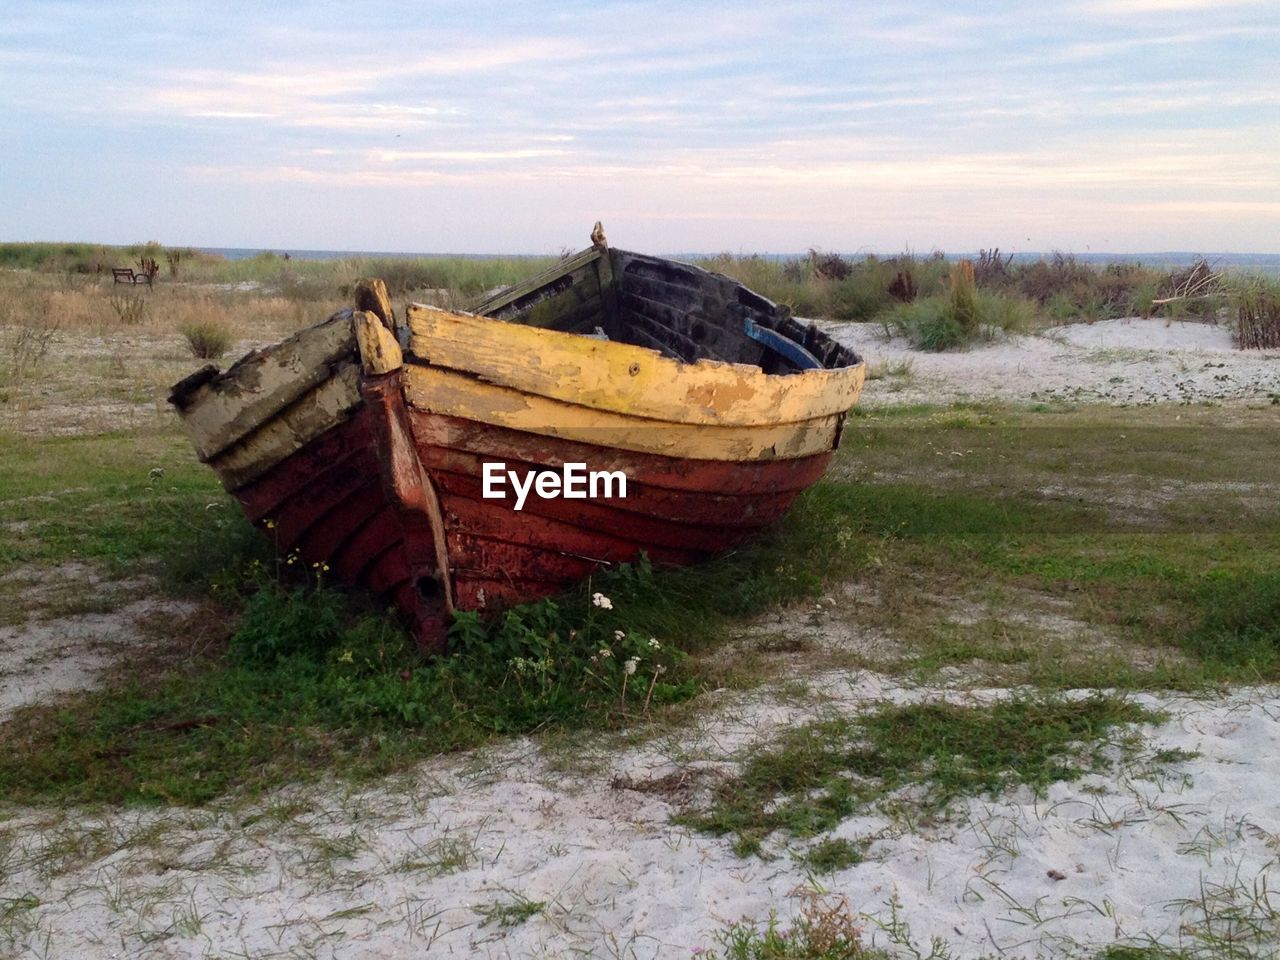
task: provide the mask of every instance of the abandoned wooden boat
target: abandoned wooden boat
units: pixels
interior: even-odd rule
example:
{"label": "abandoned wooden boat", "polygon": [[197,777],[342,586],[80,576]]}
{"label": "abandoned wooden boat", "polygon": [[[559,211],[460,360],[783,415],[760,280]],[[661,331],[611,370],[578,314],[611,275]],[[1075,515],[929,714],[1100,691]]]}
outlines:
{"label": "abandoned wooden boat", "polygon": [[251,353],[223,373],[209,366],[174,386],[172,396],[201,460],[210,464],[253,522],[268,529],[278,549],[330,568],[336,579],[388,594],[412,620],[418,640],[427,649],[444,650],[446,629],[455,610],[491,610],[557,593],[599,567],[648,555],[655,564],[689,564],[728,549],[780,517],[799,493],[820,477],[839,441],[844,417],[860,396],[865,366],[853,352],[737,282],[683,263],[608,248],[598,230],[591,248],[461,314],[414,303],[397,319],[379,281],[361,282],[355,305],[271,347]]}

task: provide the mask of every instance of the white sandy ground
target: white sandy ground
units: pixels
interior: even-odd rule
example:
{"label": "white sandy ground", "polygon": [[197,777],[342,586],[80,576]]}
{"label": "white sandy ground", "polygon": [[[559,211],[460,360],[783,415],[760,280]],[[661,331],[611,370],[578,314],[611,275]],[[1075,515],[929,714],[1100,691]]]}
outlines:
{"label": "white sandy ground", "polygon": [[1239,351],[1232,347],[1228,327],[1205,323],[1132,318],[1054,327],[1037,336],[1004,337],[958,352],[928,353],[912,350],[901,337],[886,338],[882,324],[823,324],[840,341],[858,350],[873,367],[910,363],[913,376],[870,382],[862,401],[867,406],[989,400],[1026,403],[1061,401],[1128,405],[1195,402],[1266,403],[1280,396],[1280,351]]}
{"label": "white sandy ground", "polygon": [[[258,957],[688,957],[728,921],[797,914],[796,892],[815,883],[783,848],[774,860],[738,859],[725,842],[670,825],[671,806],[663,796],[612,786],[619,775],[636,782],[677,772],[717,771],[772,730],[813,712],[781,705],[767,693],[724,697],[698,731],[621,752],[588,775],[556,772],[530,741],[516,740],[502,749],[432,763],[386,787],[357,793],[340,786],[291,791],[258,808],[80,813],[17,812],[5,825],[4,898],[38,898],[11,927],[13,955],[90,958],[243,956]],[[1142,704],[1168,711],[1168,720],[1145,731],[1144,756],[1107,775],[1056,786],[1039,799],[1027,791],[958,805],[949,819],[911,824],[876,814],[854,817],[835,832],[851,839],[872,838],[866,862],[816,881],[866,917],[865,940],[892,948],[908,941],[927,954],[931,938],[942,937],[955,957],[1081,955],[1118,940],[1186,942],[1203,922],[1202,897],[1258,914],[1250,898],[1268,875],[1280,875],[1280,816],[1275,759],[1280,748],[1280,706],[1272,689],[1241,690],[1220,701],[1137,696]],[[818,677],[833,710],[939,697],[868,672]],[[486,925],[476,909],[521,898],[546,902],[543,911],[518,926]],[[1157,749],[1197,752],[1193,761],[1151,764]],[[75,835],[91,837],[96,852],[79,861],[67,852]],[[270,808],[300,802],[316,807],[278,822]],[[443,874],[427,865],[462,850],[460,869]],[[947,697],[982,702],[1005,691],[977,691]],[[909,933],[891,931],[894,904]]]}
{"label": "white sandy ground", "polygon": [[99,674],[147,644],[138,625],[141,619],[156,616],[178,616],[191,611],[191,605],[175,601],[150,598],[140,595],[151,585],[142,580],[106,582],[85,564],[68,563],[48,571],[24,567],[0,577],[0,586],[19,587],[28,603],[62,594],[90,594],[112,610],[43,619],[34,618],[15,626],[0,625],[0,722],[20,707],[46,701],[55,695],[95,685]]}
{"label": "white sandy ground", "polygon": [[[425,764],[412,773],[364,791],[333,783],[292,789],[252,806],[227,802],[204,809],[17,809],[0,805],[0,957],[105,958],[254,957],[687,957],[730,920],[797,915],[797,891],[818,885],[866,917],[865,939],[905,954],[907,940],[925,956],[935,935],[955,957],[1085,956],[1116,940],[1189,944],[1196,935],[1230,933],[1219,924],[1206,931],[1203,907],[1260,921],[1271,939],[1260,955],[1280,952],[1280,928],[1260,902],[1267,879],[1280,877],[1280,688],[1242,689],[1220,699],[1135,698],[1168,712],[1168,720],[1144,731],[1144,756],[1036,798],[1027,791],[959,804],[946,819],[907,822],[875,813],[845,821],[835,835],[872,841],[865,862],[828,877],[809,878],[788,850],[775,843],[771,860],[736,858],[726,841],[672,826],[668,817],[774,731],[824,711],[936,698],[985,700],[1005,693],[919,688],[863,670],[807,678],[826,701],[797,700],[784,690],[710,694],[696,728],[663,733],[636,747],[579,751],[573,770],[529,740]],[[1049,338],[1014,338],[954,354],[920,355],[865,324],[835,327],[876,364],[910,359],[914,376],[872,380],[863,399],[870,405],[993,399],[1020,402],[1059,399],[1128,403],[1206,401],[1265,403],[1280,390],[1280,354],[1234,353],[1221,327],[1133,320],[1063,328]],[[85,614],[0,629],[0,713],[94,681],[96,672],[141,636],[134,621],[155,611],[128,602],[105,614]],[[545,902],[544,910],[516,927],[485,924],[477,909],[522,899]],[[673,793],[618,788],[675,773],[689,785]],[[1150,762],[1157,750],[1196,751],[1197,757],[1163,764]],[[856,643],[844,628],[814,620],[833,642]]]}

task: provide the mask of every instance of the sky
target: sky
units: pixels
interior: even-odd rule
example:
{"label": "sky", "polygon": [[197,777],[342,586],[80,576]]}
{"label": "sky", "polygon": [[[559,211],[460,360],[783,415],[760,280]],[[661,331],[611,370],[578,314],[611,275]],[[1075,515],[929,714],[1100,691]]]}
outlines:
{"label": "sky", "polygon": [[612,244],[650,252],[945,251],[1280,252],[1280,0],[1030,0],[1012,3],[710,0],[505,2],[134,2],[4,0],[0,22],[0,241],[50,240],[236,247],[479,253],[546,253],[585,246],[593,221],[602,220]]}

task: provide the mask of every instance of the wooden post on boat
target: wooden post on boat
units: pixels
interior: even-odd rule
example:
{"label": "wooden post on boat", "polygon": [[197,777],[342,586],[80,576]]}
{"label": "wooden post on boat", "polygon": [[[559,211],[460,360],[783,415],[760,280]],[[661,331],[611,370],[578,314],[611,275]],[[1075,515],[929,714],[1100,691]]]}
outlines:
{"label": "wooden post on boat", "polygon": [[384,494],[400,519],[404,532],[404,545],[414,578],[415,606],[413,613],[415,638],[420,647],[431,653],[445,653],[445,638],[454,607],[447,543],[439,497],[417,454],[405,407],[403,388],[403,352],[391,328],[393,314],[384,284],[379,280],[358,282],[353,324],[362,362],[361,393],[372,417],[375,448]]}
{"label": "wooden post on boat", "polygon": [[618,296],[607,239],[601,222],[597,220],[590,235],[593,248],[599,252],[595,265],[601,303],[601,310],[604,322],[603,326],[608,336],[614,339],[621,339],[621,332],[618,328],[619,320]]}

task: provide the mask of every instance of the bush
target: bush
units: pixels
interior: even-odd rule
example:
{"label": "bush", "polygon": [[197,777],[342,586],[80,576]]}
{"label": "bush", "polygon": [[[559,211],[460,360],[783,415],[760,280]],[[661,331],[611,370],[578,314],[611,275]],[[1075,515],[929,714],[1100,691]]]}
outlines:
{"label": "bush", "polygon": [[1232,292],[1231,299],[1234,310],[1232,325],[1233,340],[1238,349],[1280,349],[1280,282],[1258,279],[1247,283]]}
{"label": "bush", "polygon": [[886,328],[904,337],[916,348],[929,351],[941,351],[958,348],[969,342],[966,332],[955,320],[949,311],[947,302],[939,297],[932,297],[896,307],[884,319]]}
{"label": "bush", "polygon": [[235,339],[229,327],[222,321],[210,318],[190,320],[180,325],[179,330],[186,340],[193,356],[200,359],[216,359],[221,357],[230,349]]}
{"label": "bush", "polygon": [[959,348],[1000,331],[1008,333],[1025,333],[1034,327],[1036,315],[1035,304],[1021,297],[977,291],[973,284],[972,273],[964,270],[965,264],[955,268],[959,276],[947,297],[936,296],[897,306],[883,318],[887,331],[903,335],[915,348],[930,351],[941,351]]}
{"label": "bush", "polygon": [[859,322],[870,321],[894,302],[877,272],[859,269],[846,278],[831,285],[825,315],[832,319]]}
{"label": "bush", "polygon": [[977,295],[979,320],[981,325],[992,330],[999,330],[1009,333],[1029,333],[1036,327],[1037,310],[1034,303],[1020,296],[1012,295],[987,293],[979,291]]}
{"label": "bush", "polygon": [[978,333],[980,320],[979,309],[973,264],[968,261],[962,261],[952,266],[947,307],[947,311],[951,319],[964,333],[967,338],[971,338]]}

